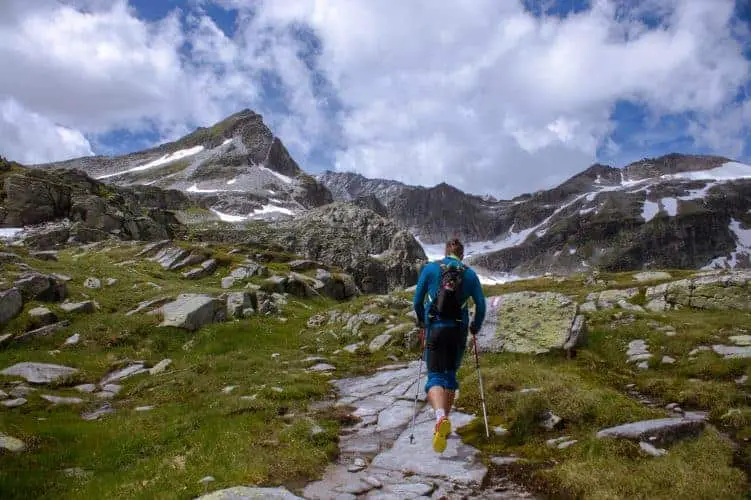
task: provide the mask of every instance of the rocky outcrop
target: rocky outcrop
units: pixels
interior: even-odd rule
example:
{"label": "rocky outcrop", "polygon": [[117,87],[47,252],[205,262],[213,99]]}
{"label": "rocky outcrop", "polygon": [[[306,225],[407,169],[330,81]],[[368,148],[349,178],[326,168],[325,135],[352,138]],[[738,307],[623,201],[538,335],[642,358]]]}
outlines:
{"label": "rocky outcrop", "polygon": [[365,293],[385,293],[396,288],[412,286],[417,281],[419,266],[426,261],[425,253],[411,234],[403,230],[393,222],[380,216],[374,212],[345,203],[334,203],[314,210],[294,220],[277,223],[269,237],[275,243],[291,252],[328,265],[338,267],[351,274],[360,290]]}
{"label": "rocky outcrop", "polygon": [[692,278],[665,283],[654,287],[650,287],[646,289],[647,308],[653,311],[661,311],[683,307],[689,307],[703,309],[740,310],[751,310],[751,271],[737,271],[726,273],[711,273]]}
{"label": "rocky outcrop", "polygon": [[[2,203],[0,210],[0,227],[14,227],[39,226],[27,230],[23,235],[24,241],[31,246],[47,249],[70,241],[84,243],[111,238],[130,240],[150,240],[170,238],[180,230],[181,225],[172,214],[161,207],[171,203],[179,204],[176,200],[166,201],[167,195],[157,196],[153,188],[149,197],[130,190],[106,185],[87,176],[84,172],[75,170],[50,170],[18,168],[0,178],[0,199]],[[178,194],[172,192],[171,197],[178,198]],[[188,204],[185,198],[181,203]]]}

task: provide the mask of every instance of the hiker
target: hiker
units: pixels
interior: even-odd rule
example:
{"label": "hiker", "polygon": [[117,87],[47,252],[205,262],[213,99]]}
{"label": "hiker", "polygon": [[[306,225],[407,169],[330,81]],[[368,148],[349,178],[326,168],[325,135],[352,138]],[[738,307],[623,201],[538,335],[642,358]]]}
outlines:
{"label": "hiker", "polygon": [[[433,439],[433,449],[441,454],[447,446],[447,437],[451,431],[449,416],[458,386],[456,375],[466,348],[468,331],[475,335],[481,328],[486,310],[485,299],[479,279],[474,271],[462,262],[465,248],[459,239],[451,239],[446,244],[444,258],[427,264],[420,274],[413,301],[419,327],[424,329],[424,356],[428,373],[425,389],[428,401],[435,411],[436,421]],[[473,298],[476,308],[474,318],[470,324],[467,303],[469,298]]]}

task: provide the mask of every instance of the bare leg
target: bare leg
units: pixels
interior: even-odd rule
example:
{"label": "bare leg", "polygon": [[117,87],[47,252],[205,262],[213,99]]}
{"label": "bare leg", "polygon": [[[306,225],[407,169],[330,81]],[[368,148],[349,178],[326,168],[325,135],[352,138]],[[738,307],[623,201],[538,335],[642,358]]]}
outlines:
{"label": "bare leg", "polygon": [[453,391],[445,391],[446,397],[446,404],[444,407],[447,416],[448,415],[452,408],[454,403],[456,393]]}
{"label": "bare leg", "polygon": [[[429,389],[428,395],[428,399],[433,409],[443,408],[445,411],[449,400],[449,392],[443,388],[438,386],[434,386]],[[448,414],[448,411],[445,412]],[[450,404],[449,407],[450,410]]]}

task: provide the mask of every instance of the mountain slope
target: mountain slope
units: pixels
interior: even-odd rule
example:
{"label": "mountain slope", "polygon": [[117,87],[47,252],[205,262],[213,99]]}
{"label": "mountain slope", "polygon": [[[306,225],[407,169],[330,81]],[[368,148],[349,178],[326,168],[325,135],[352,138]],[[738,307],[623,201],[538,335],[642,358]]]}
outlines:
{"label": "mountain slope", "polygon": [[444,184],[428,188],[409,186],[380,179],[370,180],[356,174],[327,172],[317,178],[339,199],[358,200],[365,196],[374,197],[383,204],[387,214],[418,235],[429,257],[440,256],[445,238],[457,235],[466,241],[468,261],[488,274],[536,275],[548,272],[567,273],[598,267],[607,270],[626,270],[657,267],[697,268],[717,266],[738,267],[748,266],[751,243],[751,167],[720,157],[672,154],[657,158],[645,159],[622,168],[595,164],[552,189],[521,195],[509,201],[497,201],[467,194]]}
{"label": "mountain slope", "polygon": [[281,142],[264,123],[261,115],[246,109],[208,128],[201,128],[178,140],[144,151],[117,157],[88,157],[50,164],[34,165],[43,168],[74,168],[83,170],[98,180],[123,186],[146,185],[188,192],[201,199],[222,219],[229,220],[275,216],[286,216],[331,202],[331,193],[311,176],[302,171]]}

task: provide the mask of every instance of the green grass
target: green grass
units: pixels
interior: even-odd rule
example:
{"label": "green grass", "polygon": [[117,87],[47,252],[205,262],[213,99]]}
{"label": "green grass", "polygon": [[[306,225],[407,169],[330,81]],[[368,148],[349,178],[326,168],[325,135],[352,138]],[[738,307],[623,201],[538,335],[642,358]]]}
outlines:
{"label": "green grass", "polygon": [[[114,264],[132,259],[139,248],[127,245],[98,249],[74,259],[75,251],[62,252],[59,262],[26,260],[42,272],[62,272],[73,277],[68,288],[74,301],[88,296],[101,304],[101,311],[91,315],[66,316],[53,304],[44,304],[72,322],[70,327],[51,336],[0,349],[0,368],[22,361],[48,362],[80,368],[80,372],[63,383],[31,393],[25,406],[3,410],[0,431],[25,441],[27,449],[19,454],[0,453],[0,498],[193,498],[206,490],[198,481],[209,474],[216,479],[210,490],[242,484],[283,485],[295,489],[320,476],[326,464],[335,458],[340,420],[345,417],[334,410],[313,410],[310,405],[331,393],[327,375],[309,375],[302,360],[309,356],[324,356],[337,367],[336,376],[365,373],[389,361],[386,356],[406,354],[398,343],[375,354],[366,353],[331,355],[333,351],[358,340],[370,341],[384,326],[362,328],[359,337],[342,331],[338,324],[315,329],[305,327],[309,316],[333,307],[358,313],[371,299],[367,297],[339,304],[327,299],[304,300],[289,297],[280,318],[260,316],[211,325],[193,333],[173,328],[160,328],[156,316],[123,314],[145,299],[193,291],[220,295],[220,279],[246,258],[247,253],[228,255],[228,248],[213,247],[214,254],[224,265],[214,276],[195,281],[182,279],[179,272],[165,271],[155,263],[143,261],[120,267]],[[123,389],[111,403],[117,412],[92,422],[82,420],[80,413],[97,408],[102,402],[71,389],[77,383],[97,383],[107,372],[132,360],[143,360],[150,366],[167,357],[174,361],[167,371],[157,375],[141,374],[122,381]],[[41,394],[80,397],[88,401],[80,407],[52,406],[40,398]],[[4,332],[20,333],[28,326],[24,314],[9,324]],[[81,285],[89,275],[102,279],[103,289],[90,291]],[[77,479],[66,476],[65,469],[82,468],[89,475]],[[82,340],[75,346],[61,347],[64,339],[77,332]],[[373,310],[400,323],[397,312],[381,307]],[[2,377],[0,388],[10,392],[12,377]],[[135,407],[154,405],[152,412],[136,412]],[[103,286],[106,277],[119,279],[112,287]],[[232,384],[238,387],[228,395],[221,390]],[[312,435],[314,423],[323,431]],[[255,400],[242,400],[240,396],[255,396]],[[277,386],[285,390],[279,394],[272,389]],[[155,290],[148,282],[162,286]]]}
{"label": "green grass", "polygon": [[[688,353],[700,345],[729,344],[727,337],[751,331],[751,313],[685,309],[663,313],[632,313],[617,308],[588,314],[588,342],[570,361],[561,352],[533,357],[511,354],[482,355],[483,379],[491,428],[501,424],[509,433],[486,439],[481,417],[459,431],[465,439],[479,447],[485,457],[514,455],[522,459],[512,466],[490,466],[490,475],[509,475],[541,495],[556,498],[749,498],[751,463],[751,397],[748,383],[739,386],[734,380],[751,373],[748,359],[725,359],[711,352],[702,352],[690,359]],[[606,427],[644,419],[671,416],[661,405],[677,402],[683,409],[708,411],[710,425],[698,439],[690,439],[668,446],[668,456],[656,458],[641,454],[637,443],[596,439],[595,432]],[[643,305],[645,288],[660,282],[640,283],[633,280],[633,273],[601,273],[597,278],[605,283],[589,283],[581,274],[561,280],[543,278],[485,288],[487,296],[525,290],[562,292],[582,302],[590,292],[607,289],[637,287],[641,292],[630,302]],[[477,415],[482,414],[473,359],[465,358],[458,406]],[[653,356],[648,369],[642,370],[627,362],[626,352],[630,340],[645,339]],[[540,412],[550,409],[564,421],[552,432],[538,425]],[[631,384],[659,405],[653,410],[628,395],[626,386]],[[545,440],[569,435],[579,443],[563,450],[548,447]],[[670,270],[674,280],[689,277],[690,272]],[[677,334],[669,336],[659,329],[663,326],[673,326]],[[666,354],[677,361],[673,364],[659,363]],[[524,388],[540,391],[520,393]]]}

